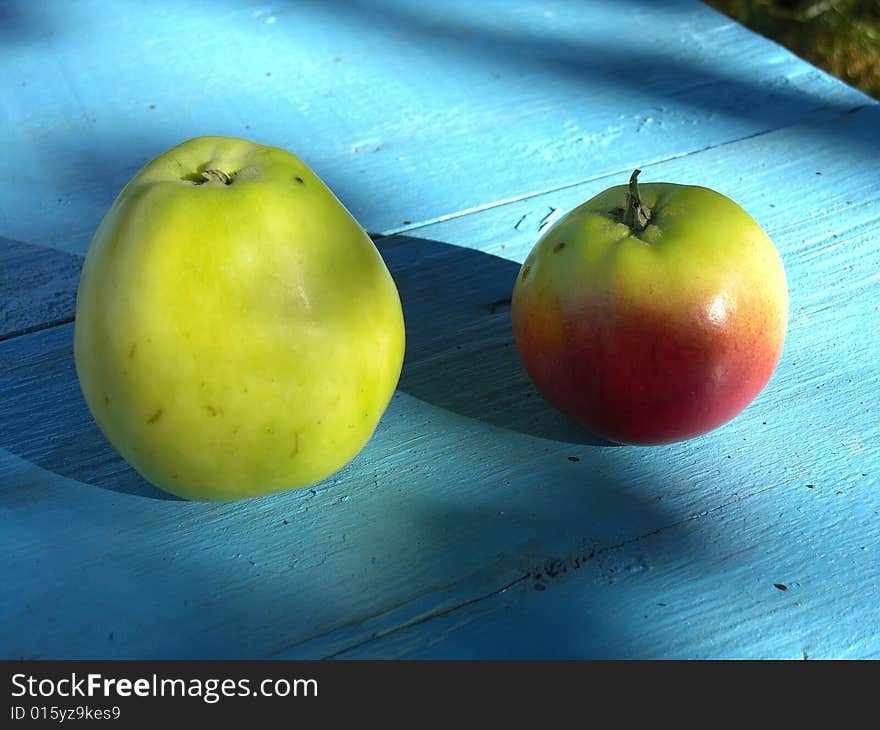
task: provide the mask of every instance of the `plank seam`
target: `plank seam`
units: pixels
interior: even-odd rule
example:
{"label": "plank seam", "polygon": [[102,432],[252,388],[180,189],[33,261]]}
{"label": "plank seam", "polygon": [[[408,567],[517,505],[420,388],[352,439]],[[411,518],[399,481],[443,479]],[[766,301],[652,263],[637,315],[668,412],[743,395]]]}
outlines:
{"label": "plank seam", "polygon": [[376,632],[369,637],[361,641],[325,656],[321,659],[334,659],[345,653],[368,643],[374,640],[427,622],[453,613],[459,610],[502,594],[516,585],[530,578],[532,573],[527,573],[512,580],[503,586],[486,594],[468,600],[460,604],[425,615],[396,627],[391,628],[384,631]]}
{"label": "plank seam", "polygon": [[[369,235],[375,240],[409,232],[435,224],[457,219],[473,214],[486,211],[576,187],[583,184],[630,174],[632,170],[628,167],[584,178],[576,181],[491,202],[417,222],[375,233]],[[739,137],[677,154],[664,158],[641,164],[639,169],[646,169],[672,161],[735,144],[801,125],[804,121],[796,121],[791,123],[763,130]],[[829,122],[840,120],[875,104],[862,104],[851,108],[838,115],[824,121]]]}
{"label": "plank seam", "polygon": [[59,326],[73,323],[75,320],[75,316],[66,316],[68,317],[59,318],[6,333],[0,333],[0,342],[4,342],[19,337],[39,332]]}

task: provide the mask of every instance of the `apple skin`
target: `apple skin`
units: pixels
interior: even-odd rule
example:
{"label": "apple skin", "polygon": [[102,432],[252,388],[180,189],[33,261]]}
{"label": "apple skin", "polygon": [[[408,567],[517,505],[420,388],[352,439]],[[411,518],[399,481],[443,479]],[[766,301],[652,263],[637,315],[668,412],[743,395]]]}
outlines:
{"label": "apple skin", "polygon": [[615,443],[642,445],[662,444],[688,439],[713,430],[739,414],[767,384],[781,356],[787,326],[788,292],[783,264],[769,237],[737,203],[708,188],[668,183],[646,183],[635,188],[652,213],[647,226],[640,232],[620,220],[631,199],[626,185],[612,187],[567,213],[541,237],[521,267],[512,296],[512,323],[517,347],[528,374],[547,400],[587,430]]}
{"label": "apple skin", "polygon": [[164,490],[189,499],[225,501],[305,486],[327,477],[352,459],[371,437],[397,386],[404,354],[404,321],[397,289],[374,243],[327,187],[299,158],[284,150],[228,137],[201,137],[182,143],[151,161],[125,186],[98,228],[84,261],[78,293],[74,338],[75,365],[84,397],[99,427],[118,452],[147,480]]}

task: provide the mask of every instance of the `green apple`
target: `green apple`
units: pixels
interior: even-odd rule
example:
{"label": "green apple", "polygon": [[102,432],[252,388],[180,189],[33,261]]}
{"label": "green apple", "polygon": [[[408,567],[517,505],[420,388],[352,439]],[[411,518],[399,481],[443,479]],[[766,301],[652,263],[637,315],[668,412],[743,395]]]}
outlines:
{"label": "green apple", "polygon": [[371,437],[397,386],[404,353],[404,323],[398,291],[374,243],[329,189],[301,160],[287,151],[234,138],[202,136],[172,148],[146,165],[123,189],[98,228],[85,259],[78,292],[74,341],[76,369],[86,402],[104,435],[137,471],[156,486],[185,498],[218,501],[248,497],[304,486],[326,478],[351,460]]}

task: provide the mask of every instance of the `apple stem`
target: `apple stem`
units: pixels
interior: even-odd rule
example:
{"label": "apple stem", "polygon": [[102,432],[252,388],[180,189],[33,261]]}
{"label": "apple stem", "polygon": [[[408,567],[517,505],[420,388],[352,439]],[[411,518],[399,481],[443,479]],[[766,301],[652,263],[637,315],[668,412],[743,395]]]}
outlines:
{"label": "apple stem", "polygon": [[632,174],[629,183],[629,191],[627,194],[625,210],[623,216],[623,223],[631,228],[634,232],[639,233],[644,231],[650,221],[651,215],[650,209],[642,203],[639,194],[637,178],[642,171],[637,168]]}
{"label": "apple stem", "polygon": [[211,181],[219,182],[225,185],[230,185],[232,181],[232,177],[220,169],[205,169],[201,174],[204,182],[213,182]]}

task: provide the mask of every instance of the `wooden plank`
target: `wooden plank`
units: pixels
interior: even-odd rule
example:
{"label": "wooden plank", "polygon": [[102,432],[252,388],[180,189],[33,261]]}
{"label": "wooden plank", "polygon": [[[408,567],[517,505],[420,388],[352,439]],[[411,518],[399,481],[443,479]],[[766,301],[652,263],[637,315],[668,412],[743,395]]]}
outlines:
{"label": "wooden plank", "polygon": [[[845,218],[850,215],[851,187],[872,182],[855,179],[848,166],[866,150],[870,151],[880,145],[876,128],[877,104],[871,104],[822,124],[810,126],[802,144],[810,146],[814,170],[803,167],[792,169],[790,163],[773,163],[782,175],[793,175],[787,183],[811,213],[796,221],[787,207],[792,203],[786,198],[781,199],[775,187],[760,189],[753,185],[749,173],[753,164],[766,171],[777,137],[760,135],[751,146],[763,162],[744,161],[740,166],[724,164],[698,171],[700,175],[687,179],[691,165],[687,159],[680,165],[665,163],[660,169],[674,171],[676,181],[704,184],[749,204],[750,211],[772,235],[778,226],[812,227],[816,215]],[[56,323],[73,317],[81,256],[0,238],[0,340],[44,323]],[[415,236],[428,229],[437,238],[521,262],[542,231],[567,210],[609,186],[622,183],[628,175],[614,174],[498,206],[498,213],[454,217],[426,226],[413,225],[408,229]],[[830,188],[816,183],[823,174],[839,182]],[[503,293],[496,299],[485,297],[486,309],[508,295]],[[656,165],[643,165],[646,180]],[[490,290],[498,292],[500,282],[492,280]],[[501,275],[513,278],[515,270]],[[804,134],[800,126],[793,134]],[[765,177],[754,178],[764,184]],[[432,258],[432,252],[421,252]]]}
{"label": "wooden plank", "polygon": [[5,141],[5,167],[16,175],[0,200],[0,232],[12,238],[82,253],[115,195],[145,161],[185,139],[206,133],[242,136],[292,149],[317,171],[369,231],[386,233],[726,143],[809,119],[834,116],[869,100],[698,2],[629,2],[625,8],[596,0],[575,4],[484,2],[405,3],[307,2],[269,8],[260,0],[218,6],[207,0],[135,4],[121,12],[98,0],[10,10],[3,21],[23,34],[5,58],[0,133]]}
{"label": "wooden plank", "polygon": [[0,340],[27,333],[39,328],[73,321],[80,268],[82,264],[82,257],[62,251],[22,243],[0,237]]}
{"label": "wooden plank", "polygon": [[[768,228],[783,253],[792,292],[790,335],[779,371],[754,405],[725,428],[685,444],[649,449],[603,447],[574,436],[536,396],[511,356],[508,312],[498,305],[517,267],[492,251],[521,259],[535,235],[514,226],[526,205],[534,219],[551,204],[564,208],[592,194],[597,182],[426,227],[416,236],[379,241],[404,295],[411,346],[400,390],[366,450],[344,471],[314,488],[220,507],[157,498],[99,438],[79,397],[70,355],[70,324],[0,342],[0,522],[5,539],[0,581],[13,588],[0,595],[0,649],[4,656],[280,656],[467,654],[470,633],[451,624],[487,625],[482,611],[501,605],[507,626],[521,628],[563,602],[567,621],[587,620],[598,565],[635,566],[613,640],[591,642],[587,632],[574,633],[576,650],[595,654],[638,655],[645,623],[628,620],[644,607],[635,597],[674,596],[644,651],[657,655],[787,655],[800,646],[792,636],[826,633],[819,653],[873,656],[878,602],[876,573],[854,549],[876,550],[874,485],[878,466],[877,367],[880,339],[875,302],[880,261],[872,236],[878,220],[877,148],[862,143],[877,131],[878,107],[871,107],[819,128],[807,124],[657,165],[649,177],[712,184],[737,199]],[[767,581],[798,583],[818,612],[784,613],[762,592]],[[823,591],[836,590],[846,621],[820,621]],[[545,653],[563,652],[564,628],[548,633]],[[610,587],[594,604],[607,623],[615,594]],[[825,577],[802,565],[810,549],[824,564]],[[640,570],[629,549],[647,547],[648,568]],[[545,579],[564,570],[585,575],[565,582]],[[476,643],[474,652],[502,654],[503,646]],[[525,655],[537,647],[523,638],[516,643]]]}
{"label": "wooden plank", "polygon": [[877,609],[880,562],[876,556],[880,538],[878,482],[876,475],[809,487],[799,482],[760,492],[742,501],[722,506],[704,518],[688,520],[608,550],[599,551],[580,563],[561,563],[555,575],[533,574],[479,601],[407,627],[376,628],[380,636],[331,656],[354,659],[384,658],[615,659],[880,659],[880,619]]}
{"label": "wooden plank", "polygon": [[[716,436],[730,450],[726,464],[699,438],[677,473],[660,468],[676,499],[682,490],[728,489],[728,499],[661,529],[606,549],[561,553],[551,564],[553,576],[538,568],[498,580],[491,589],[454,609],[444,606],[392,620],[382,617],[363,627],[358,638],[343,630],[281,655],[296,657],[308,651],[339,657],[606,657],[875,658],[880,655],[878,540],[878,384],[880,259],[873,244],[878,219],[876,162],[880,109],[873,107],[836,122],[837,143],[818,148],[810,146],[815,130],[800,128],[659,166],[663,179],[684,180],[697,169],[710,184],[740,200],[762,222],[781,248],[790,279],[792,318],[784,361],[761,401]],[[526,216],[536,221],[554,206],[564,210],[595,192],[591,188],[570,199],[560,193],[508,206],[508,213],[472,217],[432,227],[434,232],[451,240],[465,234],[476,245],[520,257],[532,243],[519,233]],[[738,160],[765,160],[749,176],[736,172]],[[810,145],[809,159],[788,159],[785,152]]]}

